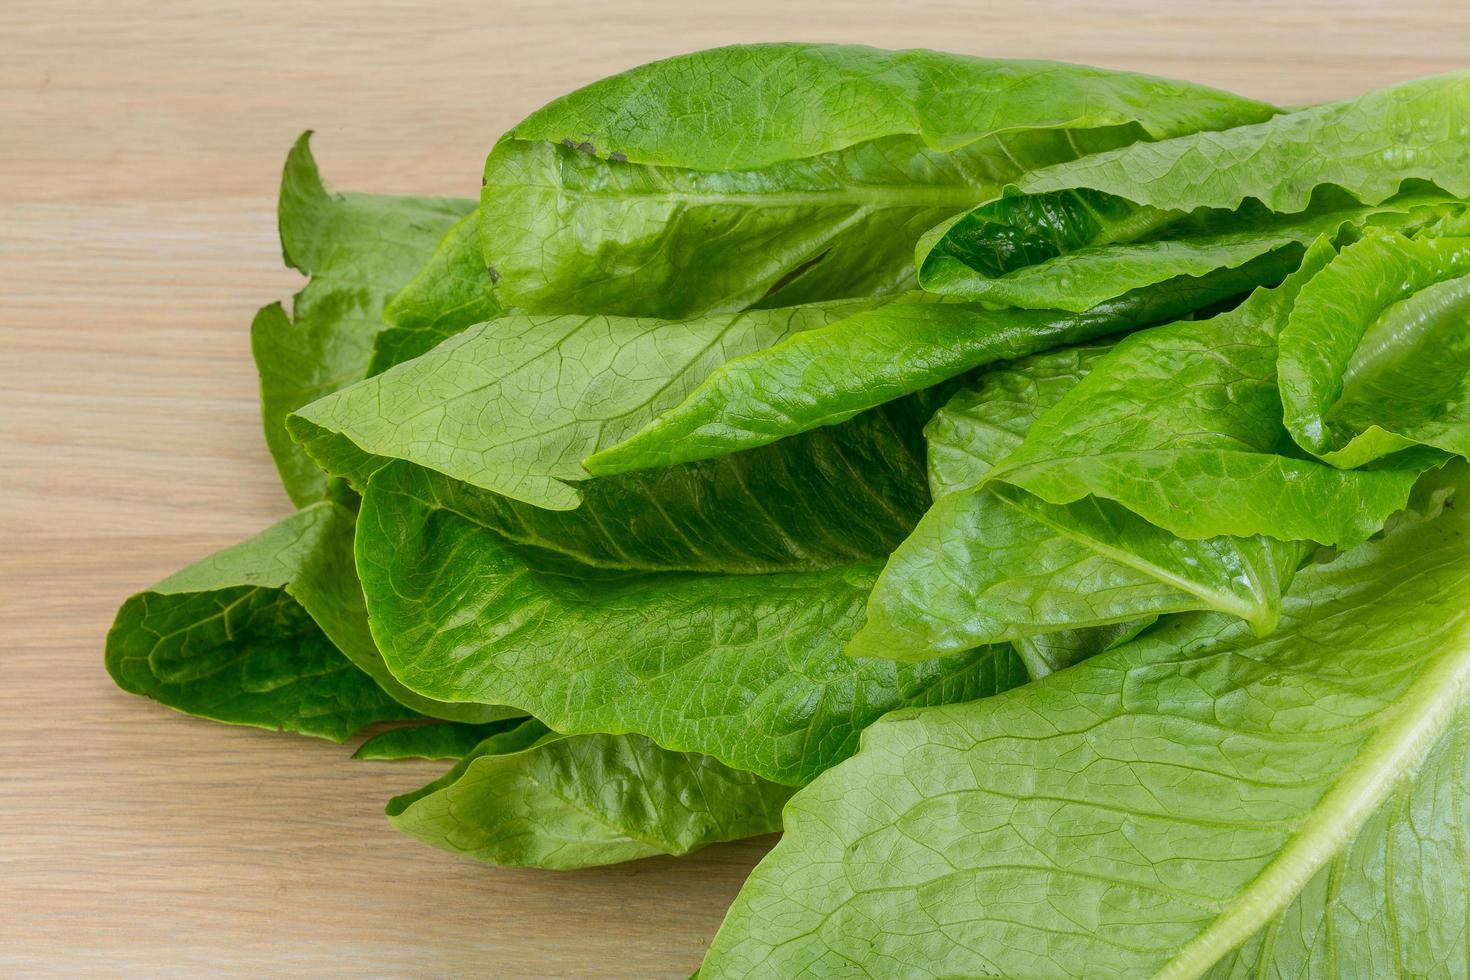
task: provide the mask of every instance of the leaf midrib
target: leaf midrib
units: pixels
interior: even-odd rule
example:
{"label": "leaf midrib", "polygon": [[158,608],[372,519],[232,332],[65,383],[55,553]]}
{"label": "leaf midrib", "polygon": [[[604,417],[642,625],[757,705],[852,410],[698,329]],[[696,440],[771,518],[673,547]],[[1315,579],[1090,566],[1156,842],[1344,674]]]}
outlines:
{"label": "leaf midrib", "polygon": [[1203,932],[1188,943],[1154,975],[1156,980],[1197,977],[1286,908],[1306,886],[1314,875],[1348,845],[1357,831],[1399,786],[1411,778],[1434,745],[1451,729],[1470,689],[1470,620],[1464,619],[1447,644],[1455,650],[1429,670],[1389,710],[1389,719],[1302,824],[1296,836]]}
{"label": "leaf midrib", "polygon": [[[1124,548],[1119,548],[1048,519],[1043,515],[1008,498],[1004,493],[996,492],[998,488],[1008,486],[999,482],[991,491],[1007,506],[1046,526],[1059,535],[1068,538],[1101,555],[1150,576],[1179,591],[1196,597],[1209,604],[1211,608],[1236,616],[1254,626],[1262,623],[1263,618],[1271,614],[1264,604],[1245,603],[1233,596],[1208,587],[1201,582],[1190,581],[1144,559],[1142,555]],[[1249,563],[1242,560],[1242,567],[1249,568]],[[1252,576],[1252,585],[1260,585]],[[1022,493],[1030,492],[1016,487]]]}

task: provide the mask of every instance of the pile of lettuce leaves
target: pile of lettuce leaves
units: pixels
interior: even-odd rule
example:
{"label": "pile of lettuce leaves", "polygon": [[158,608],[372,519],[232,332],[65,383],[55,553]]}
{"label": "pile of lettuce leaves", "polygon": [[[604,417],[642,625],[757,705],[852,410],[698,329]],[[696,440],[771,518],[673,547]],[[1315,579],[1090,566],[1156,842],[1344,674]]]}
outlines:
{"label": "pile of lettuce leaves", "polygon": [[296,513],[125,601],[107,641],[106,666],[121,687],[197,716],[342,741],[372,725],[359,757],[452,760],[442,778],[388,802],[391,823],[427,843],[500,865],[580,869],[782,830],[712,939],[700,976],[1451,977],[1470,973],[1470,446],[1470,73],[1422,79],[1332,104],[1285,110],[1197,85],[1087,67],[838,46],[775,44],[710,50],[633,69],[554,100],[500,138],[487,158],[478,201],[328,192],[303,135],[285,163],[278,214],[285,261],[310,279],[290,304],[262,308],[251,327],[267,441]]}

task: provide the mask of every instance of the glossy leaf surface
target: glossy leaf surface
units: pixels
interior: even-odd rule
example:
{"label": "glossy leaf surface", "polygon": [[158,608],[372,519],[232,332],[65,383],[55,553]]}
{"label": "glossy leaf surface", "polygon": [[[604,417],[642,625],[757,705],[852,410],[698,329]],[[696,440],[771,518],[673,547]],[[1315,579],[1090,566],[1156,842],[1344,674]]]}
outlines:
{"label": "glossy leaf surface", "polygon": [[492,701],[515,705],[563,733],[642,733],[671,750],[703,753],[778,782],[799,784],[853,751],[861,728],[895,706],[980,698],[1025,679],[1009,648],[987,648],[912,666],[844,657],[841,647],[856,627],[877,569],[875,563],[765,575],[642,574],[591,569],[509,545],[502,537],[435,499],[420,470],[398,463],[375,474],[364,499],[356,551],[376,638],[393,673],[410,688],[438,700]]}
{"label": "glossy leaf surface", "polygon": [[782,806],[795,790],[728,767],[707,756],[667,751],[641,735],[557,735],[535,722],[527,722],[520,729],[484,741],[442,778],[413,793],[393,798],[387,811],[393,826],[427,843],[494,864],[564,870],[609,864],[662,854],[683,855],[708,844],[779,831]]}
{"label": "glossy leaf surface", "polygon": [[483,225],[484,256],[511,304],[537,312],[603,313],[678,318],[763,304],[788,305],[913,288],[913,245],[928,226],[991,197],[1028,170],[1131,143],[1260,121],[1276,111],[1262,104],[1187,83],[1058,63],[987,60],[922,50],[890,51],[838,45],[766,44],[713,49],[655,62],[592,84],[545,106],[503,136],[486,162],[482,209],[497,219]]}
{"label": "glossy leaf surface", "polygon": [[1081,963],[1095,977],[1249,975],[1252,970],[1323,976],[1453,976],[1466,966],[1466,812],[1470,791],[1470,523],[1457,509],[1403,520],[1382,539],[1299,574],[1278,632],[1261,640],[1239,623],[1210,613],[1176,618],[1124,647],[985,702],[898,713],[867,730],[860,753],[801,791],[787,807],[785,838],[755,871],[712,946],[701,976],[808,975],[842,971],[856,962],[868,973],[1074,977]]}

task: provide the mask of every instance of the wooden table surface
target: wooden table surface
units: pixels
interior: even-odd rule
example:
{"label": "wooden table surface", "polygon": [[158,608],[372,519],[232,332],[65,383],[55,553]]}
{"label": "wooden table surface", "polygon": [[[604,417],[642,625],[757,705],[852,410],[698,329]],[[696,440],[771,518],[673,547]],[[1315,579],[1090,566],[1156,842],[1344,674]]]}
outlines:
{"label": "wooden table surface", "polygon": [[693,857],[560,875],[479,867],[396,834],[380,813],[386,797],[432,778],[443,765],[352,762],[349,747],[201,722],[115,690],[102,669],[102,639],[118,602],[185,563],[261,529],[290,511],[261,439],[247,328],[254,309],[300,286],[280,265],[273,202],[281,161],[294,136],[310,126],[326,180],[337,189],[474,195],[484,153],[499,133],[548,98],[621,68],[688,49],[742,41],[795,39],[938,47],[984,55],[1055,58],[1185,77],[1289,104],[1337,98],[1417,75],[1470,67],[1470,5],[1461,0],[1322,0],[928,3],[773,0],[661,3],[442,1],[431,4],[6,0],[0,7],[0,701],[0,974],[199,975],[687,976],[764,843],[718,846]]}

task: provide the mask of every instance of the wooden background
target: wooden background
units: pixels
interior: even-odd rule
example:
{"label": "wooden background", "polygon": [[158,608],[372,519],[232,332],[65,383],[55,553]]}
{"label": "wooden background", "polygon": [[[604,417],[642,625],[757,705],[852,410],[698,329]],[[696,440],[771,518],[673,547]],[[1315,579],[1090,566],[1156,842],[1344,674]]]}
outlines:
{"label": "wooden background", "polygon": [[1320,0],[930,3],[770,0],[475,3],[3,1],[0,12],[0,560],[0,974],[183,975],[195,974],[687,976],[749,868],[765,850],[759,843],[714,847],[697,856],[566,875],[477,867],[396,834],[380,815],[386,797],[432,778],[442,765],[353,763],[349,747],[198,722],[113,689],[101,666],[102,639],[118,602],[180,566],[256,531],[289,512],[261,438],[246,327],[255,308],[299,288],[296,276],[280,267],[273,208],[280,163],[294,136],[311,126],[325,178],[337,189],[474,195],[484,153],[498,133],[547,99],[607,73],[687,49],[743,41],[795,39],[938,47],[985,55],[1054,58],[1180,76],[1291,104],[1340,97],[1420,74],[1470,67],[1470,2]]}

